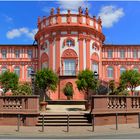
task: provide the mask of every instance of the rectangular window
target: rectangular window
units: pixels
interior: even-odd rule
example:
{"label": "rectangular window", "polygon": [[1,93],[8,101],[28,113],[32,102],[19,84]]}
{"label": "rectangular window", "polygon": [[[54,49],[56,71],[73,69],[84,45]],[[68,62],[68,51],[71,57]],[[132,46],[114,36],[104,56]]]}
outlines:
{"label": "rectangular window", "polygon": [[113,68],[111,67],[110,66],[107,70],[108,79],[109,78],[113,78]]}
{"label": "rectangular window", "polygon": [[108,58],[112,58],[113,56],[113,50],[108,50]]}
{"label": "rectangular window", "polygon": [[75,60],[64,60],[64,75],[76,75],[76,70],[75,69],[76,67]]}
{"label": "rectangular window", "polygon": [[135,48],[133,51],[133,58],[138,58],[138,52]]}
{"label": "rectangular window", "polygon": [[120,58],[125,58],[125,51],[126,50],[122,49],[120,51]]}
{"label": "rectangular window", "polygon": [[16,58],[20,58],[20,50],[15,50],[15,56]]}
{"label": "rectangular window", "polygon": [[33,56],[33,51],[31,50],[27,50],[28,58],[32,58]]}
{"label": "rectangular window", "polygon": [[2,58],[7,58],[7,50],[2,50]]}

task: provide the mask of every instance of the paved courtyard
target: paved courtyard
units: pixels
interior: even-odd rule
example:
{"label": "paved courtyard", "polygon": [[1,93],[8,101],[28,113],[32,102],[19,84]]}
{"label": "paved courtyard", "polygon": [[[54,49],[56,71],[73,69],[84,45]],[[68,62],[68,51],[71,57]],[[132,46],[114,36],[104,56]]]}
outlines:
{"label": "paved courtyard", "polygon": [[83,105],[48,105],[46,111],[46,113],[87,113],[90,111],[85,111],[85,106]]}
{"label": "paved courtyard", "polygon": [[68,133],[67,131],[67,127],[47,127],[46,125],[44,132],[41,132],[42,128],[40,127],[29,127],[25,126],[20,127],[20,131],[19,132],[15,131],[17,130],[17,126],[1,126],[0,129],[0,138],[5,138],[3,137],[10,138],[14,137],[27,138],[87,138],[85,137],[90,138],[88,137],[92,138],[96,137],[100,138],[100,137],[102,138],[106,136],[111,136],[113,135],[114,137],[118,135],[119,136],[123,134],[130,134],[128,135],[135,134],[140,134],[140,129],[138,128],[138,124],[125,124],[121,125],[123,124],[119,125],[119,129],[117,130],[115,130],[115,125],[101,126],[95,126],[95,130],[96,131],[92,132],[92,127],[70,127],[70,129]]}

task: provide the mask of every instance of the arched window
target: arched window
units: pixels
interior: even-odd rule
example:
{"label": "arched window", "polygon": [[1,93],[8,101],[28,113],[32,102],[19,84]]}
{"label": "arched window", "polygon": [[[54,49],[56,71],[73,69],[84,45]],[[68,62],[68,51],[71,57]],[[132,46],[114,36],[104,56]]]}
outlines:
{"label": "arched window", "polygon": [[113,75],[114,71],[113,67],[108,67],[107,70],[107,75],[109,78],[113,78]]}
{"label": "arched window", "polygon": [[77,55],[75,51],[71,49],[66,49],[63,53],[61,58],[62,60],[62,66],[63,70],[62,68],[62,73],[65,75],[76,75],[77,60]]}
{"label": "arched window", "polygon": [[3,73],[8,70],[7,69],[6,67],[2,67],[1,69],[1,73]]}
{"label": "arched window", "polygon": [[69,37],[64,40],[63,45],[66,46],[70,47],[75,46],[75,40],[72,38]]}
{"label": "arched window", "polygon": [[18,66],[14,68],[15,75],[16,73],[19,78],[20,76],[20,67]]}
{"label": "arched window", "polygon": [[27,70],[27,78],[30,78],[31,77],[30,73],[31,75],[31,71],[34,69],[32,67],[28,67]]}
{"label": "arched window", "polygon": [[126,69],[125,67],[121,67],[120,70],[120,75],[127,70]]}
{"label": "arched window", "polygon": [[98,74],[98,63],[97,62],[93,62],[92,65],[92,69],[93,73],[95,70]]}
{"label": "arched window", "polygon": [[69,39],[66,41],[66,45],[69,47],[74,46],[74,42],[71,40]]}

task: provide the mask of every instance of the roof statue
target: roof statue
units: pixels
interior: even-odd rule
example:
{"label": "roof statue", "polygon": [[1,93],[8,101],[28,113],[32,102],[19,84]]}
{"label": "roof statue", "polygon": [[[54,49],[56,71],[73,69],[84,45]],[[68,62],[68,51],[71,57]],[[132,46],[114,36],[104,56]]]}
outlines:
{"label": "roof statue", "polygon": [[60,14],[60,8],[58,6],[57,10],[57,14]]}
{"label": "roof statue", "polygon": [[54,8],[52,8],[50,12],[50,15],[54,15]]}
{"label": "roof statue", "polygon": [[67,12],[68,10],[68,14],[70,14],[71,10],[68,9]]}
{"label": "roof statue", "polygon": [[86,8],[85,13],[86,16],[88,16],[89,12],[88,8]]}
{"label": "roof statue", "polygon": [[78,8],[79,15],[81,15],[83,12],[81,7]]}

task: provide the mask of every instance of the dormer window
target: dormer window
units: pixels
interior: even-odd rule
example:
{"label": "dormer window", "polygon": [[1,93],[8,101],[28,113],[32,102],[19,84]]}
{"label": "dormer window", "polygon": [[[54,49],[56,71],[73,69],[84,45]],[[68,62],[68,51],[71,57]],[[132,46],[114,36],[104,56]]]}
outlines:
{"label": "dormer window", "polygon": [[69,39],[66,41],[66,45],[69,47],[74,46],[74,42],[71,40]]}

